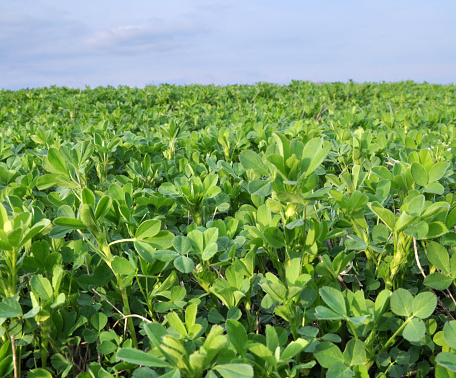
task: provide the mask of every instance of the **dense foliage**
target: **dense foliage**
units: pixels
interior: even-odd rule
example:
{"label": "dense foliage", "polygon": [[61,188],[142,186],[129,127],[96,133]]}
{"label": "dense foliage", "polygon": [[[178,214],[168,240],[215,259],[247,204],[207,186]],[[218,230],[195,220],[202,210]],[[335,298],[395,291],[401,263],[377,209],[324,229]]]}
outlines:
{"label": "dense foliage", "polygon": [[407,82],[391,84],[318,84],[294,82],[286,86],[260,83],[254,86],[163,86],[134,89],[123,87],[78,90],[58,88],[0,92],[0,376],[157,377],[310,377],[456,376],[456,302],[454,298],[456,273],[456,203],[454,166],[456,159],[456,87]]}

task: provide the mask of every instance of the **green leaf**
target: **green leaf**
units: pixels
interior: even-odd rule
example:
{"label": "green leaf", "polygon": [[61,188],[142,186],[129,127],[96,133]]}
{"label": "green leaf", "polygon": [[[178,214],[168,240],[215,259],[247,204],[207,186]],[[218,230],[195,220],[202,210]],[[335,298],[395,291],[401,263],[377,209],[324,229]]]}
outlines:
{"label": "green leaf", "polygon": [[450,260],[450,265],[451,277],[454,279],[456,279],[456,254],[453,254]]}
{"label": "green leaf", "polygon": [[150,264],[154,264],[156,260],[155,255],[154,257],[155,252],[155,248],[154,248],[148,243],[140,241],[135,241],[134,244],[136,250],[141,257]]}
{"label": "green leaf", "polygon": [[445,341],[452,349],[456,351],[456,321],[454,320],[447,322],[444,326],[443,330],[443,334]]}
{"label": "green leaf", "polygon": [[439,237],[448,232],[448,230],[444,223],[440,222],[431,222],[429,225],[429,230],[426,236],[427,239],[434,239]]}
{"label": "green leaf", "polygon": [[52,374],[48,371],[42,368],[39,368],[31,370],[27,373],[27,378],[53,378]]}
{"label": "green leaf", "polygon": [[53,294],[53,291],[52,286],[49,280],[41,275],[36,275],[34,276],[33,276],[30,282],[32,290],[32,291],[42,299],[46,301],[52,298]]}
{"label": "green leaf", "polygon": [[95,217],[93,210],[91,206],[87,204],[83,204],[80,211],[80,218],[83,223],[90,231],[95,237],[98,240],[100,237],[102,231]]}
{"label": "green leaf", "polygon": [[91,362],[88,367],[90,372],[90,377],[105,378],[114,378],[114,376],[101,367],[101,365],[95,362]]}
{"label": "green leaf", "polygon": [[11,342],[10,340],[6,340],[2,345],[0,349],[0,361],[2,361],[7,355],[11,353]]}
{"label": "green leaf", "polygon": [[447,212],[450,206],[448,202],[435,202],[425,209],[424,213],[421,216],[422,220],[428,221],[428,222],[433,220],[436,216],[440,214],[440,213]]}
{"label": "green leaf", "polygon": [[213,370],[215,370],[224,378],[248,378],[253,377],[254,372],[252,366],[245,364],[227,364],[225,365],[218,365],[214,366]]}
{"label": "green leaf", "polygon": [[288,287],[294,286],[296,281],[298,278],[301,270],[300,259],[296,258],[291,260],[288,266],[286,267],[285,272],[287,284]]}
{"label": "green leaf", "polygon": [[419,195],[415,197],[407,204],[407,213],[408,213],[413,216],[419,216],[422,214],[425,204],[425,199],[424,195]]}
{"label": "green leaf", "polygon": [[450,162],[445,162],[441,161],[443,162],[439,162],[433,166],[429,172],[429,181],[430,183],[441,179],[444,175],[447,170],[450,166]]}
{"label": "green leaf", "polygon": [[98,220],[102,218],[108,213],[111,208],[112,204],[112,201],[110,197],[105,195],[100,200],[97,205],[95,212],[95,218]]}
{"label": "green leaf", "polygon": [[429,228],[427,222],[423,221],[421,221],[408,227],[404,230],[404,233],[417,239],[421,239],[425,238],[429,231]]}
{"label": "green leaf", "polygon": [[22,310],[20,305],[18,301],[13,297],[5,297],[0,304],[0,318],[12,318],[17,317],[22,315]]}
{"label": "green leaf", "polygon": [[279,192],[278,194],[277,192],[277,196],[280,201],[288,203],[303,204],[305,205],[308,201],[301,195],[295,193],[283,192]]}
{"label": "green leaf", "polygon": [[378,202],[372,202],[369,206],[372,211],[381,219],[390,230],[393,230],[395,225],[395,220],[394,215],[390,210],[386,209]]}
{"label": "green leaf", "polygon": [[337,378],[347,378],[354,377],[355,373],[347,366],[343,363],[339,362],[336,362],[330,366],[326,373],[326,377]]}
{"label": "green leaf", "polygon": [[182,273],[190,273],[194,270],[195,266],[193,261],[189,258],[185,256],[180,256],[175,259],[173,263],[176,269]]}
{"label": "green leaf", "polygon": [[444,290],[446,289],[452,284],[453,280],[452,278],[442,274],[438,272],[436,272],[429,275],[424,279],[424,283],[425,285],[437,290]]}
{"label": "green leaf", "polygon": [[[97,351],[98,351],[102,354],[106,355],[110,354],[114,352],[118,349],[118,347],[115,343],[111,341],[106,340],[97,345]],[[56,356],[62,356],[57,354],[56,354]]]}
{"label": "green leaf", "polygon": [[386,180],[393,180],[393,176],[392,174],[386,167],[382,166],[372,167],[372,172],[373,172],[381,178],[385,179]]}
{"label": "green leaf", "polygon": [[254,194],[265,197],[270,195],[272,191],[273,182],[269,180],[252,180],[248,185],[248,192],[253,195]]}
{"label": "green leaf", "polygon": [[456,354],[448,352],[442,352],[437,355],[435,359],[436,363],[454,372],[456,372]]}
{"label": "green leaf", "polygon": [[196,303],[188,305],[185,311],[185,322],[187,329],[189,329],[194,325],[196,321],[196,317],[198,312],[198,307]]}
{"label": "green leaf", "polygon": [[363,316],[349,317],[348,320],[352,323],[358,325],[360,325],[364,323],[371,315],[361,315]]}
{"label": "green leaf", "polygon": [[[177,252],[169,250],[157,250],[153,252],[153,257],[160,261],[167,262],[174,261],[179,255]],[[138,242],[136,243],[140,243],[142,242]]]}
{"label": "green leaf", "polygon": [[444,187],[438,182],[431,182],[431,183],[427,185],[424,189],[424,192],[431,193],[439,195],[442,195],[444,192]]}
{"label": "green leaf", "polygon": [[285,302],[287,293],[286,287],[283,284],[279,283],[270,283],[268,284],[263,284],[262,287],[264,291],[268,294],[276,301],[280,303],[281,303]]}
{"label": "green leaf", "polygon": [[136,231],[135,235],[135,239],[140,240],[149,239],[147,238],[152,238],[157,235],[160,231],[161,227],[161,221],[157,220],[147,220],[142,223],[141,224]]}
{"label": "green leaf", "polygon": [[390,303],[392,312],[397,315],[405,317],[408,317],[412,315],[413,311],[412,307],[414,298],[410,292],[402,288],[400,288],[392,293],[390,300]]}
{"label": "green leaf", "polygon": [[[438,364],[436,364],[434,372],[436,377],[443,378],[456,378],[456,373]],[[430,366],[424,362],[420,363],[425,365],[426,366],[422,369],[423,373],[423,376],[428,376]]]}
{"label": "green leaf", "polygon": [[252,344],[248,344],[248,349],[253,353],[264,360],[271,365],[274,366],[276,365],[276,361],[271,351],[264,345],[260,343],[250,343]]}
{"label": "green leaf", "polygon": [[345,361],[344,357],[342,353],[338,347],[334,344],[329,342],[320,342],[315,348],[314,355],[318,362],[322,367],[327,368],[336,363],[344,363]]}
{"label": "green leaf", "polygon": [[271,352],[275,352],[277,348],[279,345],[278,337],[276,329],[271,325],[267,324],[269,325],[266,325],[266,345]]}
{"label": "green leaf", "polygon": [[267,242],[274,248],[280,248],[284,247],[284,238],[283,234],[279,228],[275,227],[267,227],[263,232],[263,234]]}
{"label": "green leaf", "polygon": [[431,241],[427,246],[427,255],[428,259],[435,267],[448,274],[450,273],[450,268],[449,255],[447,249],[442,245],[438,243]]}
{"label": "green leaf", "polygon": [[95,196],[93,192],[89,189],[88,188],[84,188],[82,191],[82,203],[85,204],[92,206],[92,208],[95,208]]}
{"label": "green leaf", "polygon": [[135,269],[128,260],[122,257],[116,256],[115,256],[112,262],[112,268],[115,273],[121,275],[127,275],[135,273]]}
{"label": "green leaf", "polygon": [[145,329],[147,335],[152,343],[156,347],[160,347],[162,344],[162,339],[167,333],[166,329],[159,323],[153,322],[154,323],[149,323],[144,325],[144,329]]}
{"label": "green leaf", "polygon": [[213,257],[218,251],[218,247],[216,243],[214,242],[207,245],[206,246],[203,251],[201,255],[202,260],[206,261]]}
{"label": "green leaf", "polygon": [[55,218],[54,223],[55,225],[68,229],[74,230],[79,229],[86,229],[87,227],[83,222],[77,219],[69,218],[65,217]]}
{"label": "green leaf", "polygon": [[188,233],[187,238],[190,242],[192,246],[193,251],[198,254],[202,253],[204,249],[204,240],[203,233],[199,230],[193,230]]}
{"label": "green leaf", "polygon": [[64,217],[71,218],[75,218],[75,215],[73,210],[72,207],[71,207],[67,205],[63,205],[59,207],[57,213],[57,217]]}
{"label": "green leaf", "polygon": [[61,175],[68,176],[68,171],[65,163],[59,152],[59,150],[53,147],[51,147],[48,152],[47,156],[45,157],[43,162],[43,166],[48,172]]}
{"label": "green leaf", "polygon": [[168,321],[168,322],[172,328],[178,332],[181,336],[187,336],[187,330],[184,324],[177,314],[174,312],[170,312],[167,317]]}
{"label": "green leaf", "polygon": [[291,155],[289,142],[286,136],[281,133],[277,132],[276,132],[272,134],[274,135],[273,136],[276,141],[278,149],[280,154],[284,159],[285,162]]}
{"label": "green leaf", "polygon": [[413,300],[412,305],[413,316],[421,319],[425,319],[432,315],[436,307],[437,303],[437,299],[434,293],[430,292],[419,293]]}
{"label": "green leaf", "polygon": [[419,186],[425,187],[428,183],[428,175],[426,170],[421,164],[417,162],[413,162],[411,166],[411,173],[412,177],[416,184],[421,185]]}
{"label": "green leaf", "polygon": [[376,322],[380,321],[381,316],[384,311],[389,300],[391,295],[390,291],[386,289],[383,289],[377,296],[374,306],[374,317]]}
{"label": "green leaf", "polygon": [[58,174],[55,178],[56,185],[62,188],[71,189],[80,189],[80,185],[77,183],[66,177],[59,175]]}
{"label": "green leaf", "polygon": [[179,254],[184,255],[188,254],[192,249],[192,245],[189,240],[185,237],[179,235],[174,238],[172,242],[172,245]]}
{"label": "green leaf", "polygon": [[4,225],[8,220],[8,215],[6,210],[4,206],[0,202],[0,229],[4,230]]}
{"label": "green leaf", "polygon": [[326,307],[322,306],[318,306],[314,309],[316,310],[315,315],[317,319],[324,320],[340,320],[344,319],[344,316]]}
{"label": "green leaf", "polygon": [[46,174],[39,177],[36,182],[36,187],[40,190],[45,190],[55,185],[56,185],[56,178],[60,175],[56,174]]}
{"label": "green leaf", "polygon": [[143,240],[146,242],[156,249],[167,249],[171,247],[172,243],[172,241],[175,237],[171,232],[162,230],[164,231],[162,231],[158,232],[154,237],[145,239]]}
{"label": "green leaf", "polygon": [[346,304],[343,296],[341,292],[331,287],[327,286],[326,287],[322,287],[319,291],[322,298],[330,308],[339,314],[343,316],[347,316]]}
{"label": "green leaf", "polygon": [[107,317],[104,313],[100,312],[96,312],[91,318],[91,323],[94,328],[99,332],[106,326],[108,319]]}
{"label": "green leaf", "polygon": [[140,350],[131,348],[121,348],[117,353],[117,358],[132,364],[136,365],[140,365],[150,367],[171,367],[167,362],[160,359],[150,354]]}
{"label": "green leaf", "polygon": [[229,340],[239,354],[243,357],[245,357],[247,350],[247,334],[243,325],[237,321],[229,318],[226,322],[226,328]]}
{"label": "green leaf", "polygon": [[302,156],[302,170],[306,172],[305,177],[309,176],[313,172],[317,169],[320,164],[324,161],[329,152],[331,148],[331,143],[327,142],[323,142],[322,138],[314,138],[307,142],[303,149]]}
{"label": "green leaf", "polygon": [[421,319],[413,318],[408,323],[405,327],[403,331],[403,337],[407,340],[411,342],[419,342],[425,335],[425,325],[423,321]]}
{"label": "green leaf", "polygon": [[[7,355],[9,356],[1,356],[0,359],[0,377],[7,377],[14,369],[13,356],[11,355]],[[4,344],[4,346],[6,345],[8,344]]]}
{"label": "green leaf", "polygon": [[447,228],[451,228],[455,226],[456,224],[456,208],[453,208],[449,214],[448,215],[446,219],[445,224]]}
{"label": "green leaf", "polygon": [[347,213],[350,214],[354,212],[355,211],[362,210],[367,203],[368,199],[367,195],[363,194],[357,190],[355,190],[350,196],[348,203],[347,209]]}
{"label": "green leaf", "polygon": [[302,339],[298,339],[295,341],[293,341],[287,345],[287,346],[280,356],[281,361],[288,361],[290,360],[299,353],[310,344],[310,342],[306,340]]}
{"label": "green leaf", "polygon": [[351,339],[347,344],[345,348],[344,355],[345,362],[350,366],[360,365],[365,363],[366,357],[366,351],[363,342],[355,339]]}
{"label": "green leaf", "polygon": [[405,212],[402,212],[396,221],[394,229],[395,232],[399,232],[405,229],[406,228],[419,220],[419,217],[410,215]]}
{"label": "green leaf", "polygon": [[240,159],[242,166],[246,169],[251,169],[257,174],[261,176],[270,176],[267,168],[260,156],[251,150],[243,150],[240,155]]}
{"label": "green leaf", "polygon": [[18,248],[23,245],[37,235],[51,223],[48,219],[42,219],[37,223],[30,228],[22,238],[17,246]]}
{"label": "green leaf", "polygon": [[367,249],[367,245],[366,242],[355,235],[348,235],[346,240],[345,241],[346,248],[349,250],[355,250],[362,251]]}

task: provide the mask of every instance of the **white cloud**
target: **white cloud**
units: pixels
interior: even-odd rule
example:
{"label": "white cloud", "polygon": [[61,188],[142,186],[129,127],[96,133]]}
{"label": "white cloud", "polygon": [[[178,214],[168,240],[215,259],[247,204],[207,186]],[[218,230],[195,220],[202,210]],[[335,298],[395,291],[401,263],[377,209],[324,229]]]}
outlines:
{"label": "white cloud", "polygon": [[155,20],[153,20],[150,25],[124,25],[113,28],[96,31],[84,40],[84,44],[89,51],[104,54],[120,55],[126,53],[152,53],[175,50],[181,47],[188,47],[196,37],[204,34],[205,28],[191,22],[180,23],[176,25]]}

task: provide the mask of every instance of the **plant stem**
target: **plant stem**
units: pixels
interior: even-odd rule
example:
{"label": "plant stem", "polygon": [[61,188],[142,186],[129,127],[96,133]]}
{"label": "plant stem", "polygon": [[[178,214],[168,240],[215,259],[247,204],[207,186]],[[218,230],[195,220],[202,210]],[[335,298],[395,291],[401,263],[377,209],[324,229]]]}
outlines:
{"label": "plant stem", "polygon": [[349,325],[356,340],[358,340],[358,337],[354,328],[353,324],[348,320],[347,321],[347,322]]}
{"label": "plant stem", "polygon": [[135,242],[136,240],[136,238],[131,238],[127,239],[122,239],[114,241],[108,244],[108,247],[112,247],[111,246],[119,243],[128,242]]}
{"label": "plant stem", "polygon": [[408,318],[405,321],[399,328],[390,338],[382,348],[379,352],[378,354],[381,354],[390,344],[394,342],[394,340],[396,337],[408,323],[412,318],[413,320],[413,316]]}
{"label": "plant stem", "polygon": [[[128,297],[125,288],[123,280],[120,276],[117,276],[117,280],[120,290],[123,302],[125,315],[131,315],[131,314]],[[138,346],[135,330],[132,318],[131,317],[127,319],[127,326],[132,340],[132,344],[133,348],[137,348]]]}

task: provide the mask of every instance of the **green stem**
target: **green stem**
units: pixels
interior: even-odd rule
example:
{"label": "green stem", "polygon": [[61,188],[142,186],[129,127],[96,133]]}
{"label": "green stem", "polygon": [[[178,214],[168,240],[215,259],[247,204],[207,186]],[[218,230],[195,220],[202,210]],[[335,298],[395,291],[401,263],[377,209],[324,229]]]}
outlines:
{"label": "green stem", "polygon": [[298,319],[297,320],[297,315],[295,309],[295,307],[293,303],[287,305],[289,314],[292,315],[292,319],[290,319],[290,330],[292,334],[294,340],[297,340],[299,337],[297,330],[298,329],[296,324]]}
{"label": "green stem", "polygon": [[[304,223],[302,227],[303,233],[302,240],[301,238],[301,243],[303,247],[307,245],[307,239],[306,224],[307,210],[306,212],[307,205],[307,201],[303,206],[303,219]],[[300,274],[303,274],[304,260],[304,251],[302,257],[301,255]]]}
{"label": "green stem", "polygon": [[348,320],[347,321],[347,322],[349,325],[355,338],[355,340],[358,340],[358,337],[354,328],[353,324]]}
{"label": "green stem", "polygon": [[[95,247],[85,236],[79,229],[78,232],[83,238],[95,252],[101,256],[105,262],[113,272],[117,280],[117,286],[120,291],[123,303],[124,309],[124,315],[131,315],[128,297],[126,292],[124,283],[122,277],[115,272],[112,268],[112,254],[110,249],[110,245],[107,245],[99,242],[99,248]],[[132,346],[136,349],[138,346],[135,330],[132,318],[131,317],[127,319],[127,327],[130,333],[132,341]]]}
{"label": "green stem", "polygon": [[[155,321],[157,320],[153,311],[152,304],[152,303],[149,299],[149,298],[144,291],[139,278],[138,274],[136,274],[136,281],[138,284],[138,286],[147,304],[148,308],[149,315],[150,315],[152,320]],[[147,277],[146,279],[146,285],[147,283]],[[147,286],[146,288],[146,289],[148,293]]]}
{"label": "green stem", "polygon": [[390,344],[394,342],[394,340],[396,337],[403,329],[413,317],[414,316],[407,318],[406,320],[399,328],[390,338],[379,352],[378,355],[380,355]]}
{"label": "green stem", "polygon": [[[91,247],[93,251],[99,255],[102,259],[106,261],[106,256],[104,256],[100,249],[95,246],[80,230],[77,230],[77,231],[81,236],[86,243]],[[110,262],[108,263],[109,267],[111,267]]]}
{"label": "green stem", "polygon": [[[123,280],[120,276],[117,276],[118,288],[119,286],[123,302],[124,308],[124,314],[127,315],[131,315],[131,311],[130,309],[128,297],[125,288]],[[138,346],[135,329],[134,327],[133,320],[130,316],[127,320],[127,327],[130,333],[133,348],[137,348]]]}
{"label": "green stem", "polygon": [[134,242],[138,239],[134,238],[129,238],[131,239],[122,239],[114,241],[108,244],[108,247],[112,247],[111,246],[119,243],[128,242]]}
{"label": "green stem", "polygon": [[15,247],[11,252],[10,265],[11,263],[10,270],[10,287],[8,288],[9,294],[7,295],[12,296],[16,295],[17,289],[17,251]]}

